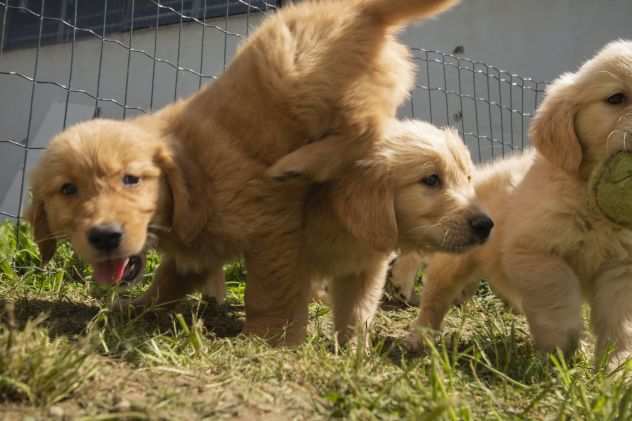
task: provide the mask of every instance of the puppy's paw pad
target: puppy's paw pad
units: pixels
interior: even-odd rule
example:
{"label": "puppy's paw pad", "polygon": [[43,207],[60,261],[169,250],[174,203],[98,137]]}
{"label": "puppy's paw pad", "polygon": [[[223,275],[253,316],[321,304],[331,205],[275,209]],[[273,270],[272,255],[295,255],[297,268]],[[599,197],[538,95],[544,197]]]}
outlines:
{"label": "puppy's paw pad", "polygon": [[419,334],[415,332],[411,332],[406,337],[403,342],[406,349],[410,352],[419,352],[423,351],[425,347],[423,342],[424,338]]}

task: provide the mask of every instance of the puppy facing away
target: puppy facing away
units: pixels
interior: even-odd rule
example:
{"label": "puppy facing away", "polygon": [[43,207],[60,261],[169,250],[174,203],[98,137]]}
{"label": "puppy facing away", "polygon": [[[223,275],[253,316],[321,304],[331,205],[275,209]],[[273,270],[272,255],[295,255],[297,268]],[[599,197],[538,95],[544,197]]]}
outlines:
{"label": "puppy facing away", "polygon": [[[450,129],[440,129],[430,124],[416,121],[400,121],[393,119],[385,132],[384,140],[374,144],[364,157],[348,168],[344,174],[312,187],[305,198],[303,228],[286,236],[283,244],[263,239],[257,258],[267,263],[268,276],[256,281],[259,310],[265,315],[275,315],[290,310],[288,335],[302,339],[307,319],[307,306],[313,281],[327,280],[338,340],[345,343],[359,330],[366,328],[374,315],[382,295],[385,277],[391,255],[395,249],[454,252],[461,252],[486,241],[494,223],[478,208],[470,179],[473,166],[468,150],[456,132]],[[294,182],[300,184],[304,178]]]}
{"label": "puppy facing away", "polygon": [[536,347],[544,351],[562,350],[570,353],[575,349],[582,329],[581,306],[584,299],[590,304],[593,329],[597,337],[596,358],[600,360],[611,344],[615,348],[609,364],[614,368],[632,353],[632,231],[611,223],[589,205],[588,178],[597,165],[616,152],[626,149],[626,138],[632,130],[632,41],[612,42],[573,74],[565,74],[550,85],[530,127],[530,137],[535,149],[483,168],[475,174],[476,192],[483,208],[489,211],[497,227],[487,243],[462,255],[435,254],[430,261],[422,294],[420,315],[409,338],[414,347],[419,345],[419,327],[438,329],[454,297],[468,284],[483,278],[488,280],[495,291],[526,315]]}
{"label": "puppy facing away", "polygon": [[[57,239],[68,238],[79,255],[94,266],[95,280],[113,285],[132,275],[143,251],[154,242],[162,253],[162,262],[147,293],[133,304],[140,305],[168,303],[196,290],[208,290],[213,296],[223,292],[222,264],[244,254],[249,275],[246,295],[247,331],[264,334],[295,318],[286,305],[269,312],[260,303],[260,290],[274,289],[280,304],[294,293],[274,283],[285,275],[279,261],[288,261],[299,251],[283,244],[304,226],[305,199],[309,189],[303,184],[278,182],[299,171],[318,181],[339,175],[381,141],[383,133],[413,84],[413,66],[407,49],[395,40],[395,31],[407,22],[439,13],[454,4],[455,0],[326,0],[289,5],[267,19],[241,48],[224,75],[191,97],[168,106],[158,112],[127,121],[95,120],[75,125],[54,138],[31,177],[33,201],[28,213],[44,262],[54,254]],[[286,247],[270,260],[269,248]],[[357,218],[373,218],[361,211]]]}

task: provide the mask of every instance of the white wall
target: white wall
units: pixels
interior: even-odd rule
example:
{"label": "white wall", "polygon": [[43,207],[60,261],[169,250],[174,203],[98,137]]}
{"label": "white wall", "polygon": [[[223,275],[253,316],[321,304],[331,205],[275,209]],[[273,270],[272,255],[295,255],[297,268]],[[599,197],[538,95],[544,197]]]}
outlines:
{"label": "white wall", "polygon": [[[549,81],[564,71],[573,70],[609,41],[620,38],[632,38],[632,0],[462,0],[462,4],[439,19],[407,29],[401,36],[410,46],[452,52],[456,46],[464,46],[465,56],[535,80]],[[500,74],[481,65],[474,65],[451,58],[444,59],[452,65],[441,65],[442,55],[430,54],[430,84],[426,73],[425,53],[419,52],[419,87],[402,110],[402,115],[410,115],[413,105],[416,117],[430,119],[430,106],[434,123],[454,125],[463,131],[476,159],[487,159],[526,142],[526,124],[537,99],[533,83],[511,78],[509,74]],[[22,142],[29,135],[29,146],[44,147],[52,136],[68,124],[88,118],[94,113],[95,100],[81,93],[70,93],[66,112],[67,91],[56,86],[37,83],[31,108],[32,82],[13,75],[0,75],[0,211],[17,214],[24,149],[2,142],[8,138]],[[152,103],[152,78],[154,108],[191,93],[199,86],[200,78],[185,71],[179,72],[177,87],[175,70],[166,63],[156,63],[154,76],[154,61],[139,52],[129,56],[127,48],[111,43],[104,43],[100,82],[98,78],[101,43],[98,39],[82,39],[75,44],[71,86],[98,96],[145,109]],[[188,23],[181,33],[180,65],[208,75],[219,74],[242,38],[225,34],[222,30],[208,27],[202,38],[202,26]],[[161,27],[157,34],[151,29],[134,32],[133,47],[176,64],[178,52],[179,26]],[[71,66],[71,44],[45,46],[40,51],[37,79],[68,85]],[[0,58],[0,72],[15,72],[33,77],[36,49],[5,51]],[[100,100],[101,116],[123,118],[122,107]],[[228,31],[243,34],[247,32],[246,17],[230,18]],[[126,45],[129,41],[129,34],[117,34],[111,37]],[[30,167],[40,154],[36,150],[27,156]],[[250,31],[257,24],[258,17],[250,16]],[[138,111],[128,109],[127,116],[137,115]],[[222,19],[215,22],[220,28],[225,24]],[[430,85],[430,93],[421,87]],[[493,148],[489,138],[496,140]]]}

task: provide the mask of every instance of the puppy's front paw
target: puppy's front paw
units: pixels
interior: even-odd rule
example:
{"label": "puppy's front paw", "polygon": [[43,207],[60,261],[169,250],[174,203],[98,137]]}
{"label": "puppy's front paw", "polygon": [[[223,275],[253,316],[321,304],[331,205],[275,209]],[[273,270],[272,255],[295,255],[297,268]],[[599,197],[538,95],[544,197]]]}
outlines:
{"label": "puppy's front paw", "polygon": [[418,294],[415,294],[413,288],[408,288],[402,287],[396,283],[392,282],[389,278],[386,287],[386,293],[387,297],[395,303],[406,306],[418,307],[420,303],[420,299]]}
{"label": "puppy's front paw", "polygon": [[395,287],[395,298],[402,303],[412,307],[418,307],[420,304],[420,300],[419,295],[414,293],[414,291],[408,294]]}
{"label": "puppy's front paw", "polygon": [[425,348],[424,337],[421,333],[416,330],[413,330],[408,334],[404,340],[404,345],[407,350],[411,352],[420,352]]}
{"label": "puppy's front paw", "polygon": [[411,328],[409,333],[404,340],[404,345],[409,352],[422,352],[427,349],[430,344],[439,340],[440,333],[427,327],[418,323],[414,323]]}

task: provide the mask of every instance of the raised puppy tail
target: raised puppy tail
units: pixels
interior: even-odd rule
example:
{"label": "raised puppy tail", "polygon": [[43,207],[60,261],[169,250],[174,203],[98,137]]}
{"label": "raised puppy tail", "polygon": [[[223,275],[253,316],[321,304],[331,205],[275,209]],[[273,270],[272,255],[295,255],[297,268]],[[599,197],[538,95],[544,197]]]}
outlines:
{"label": "raised puppy tail", "polygon": [[380,21],[386,26],[393,26],[406,24],[412,21],[436,15],[451,8],[461,0],[365,0],[360,3],[364,14],[372,15]]}

